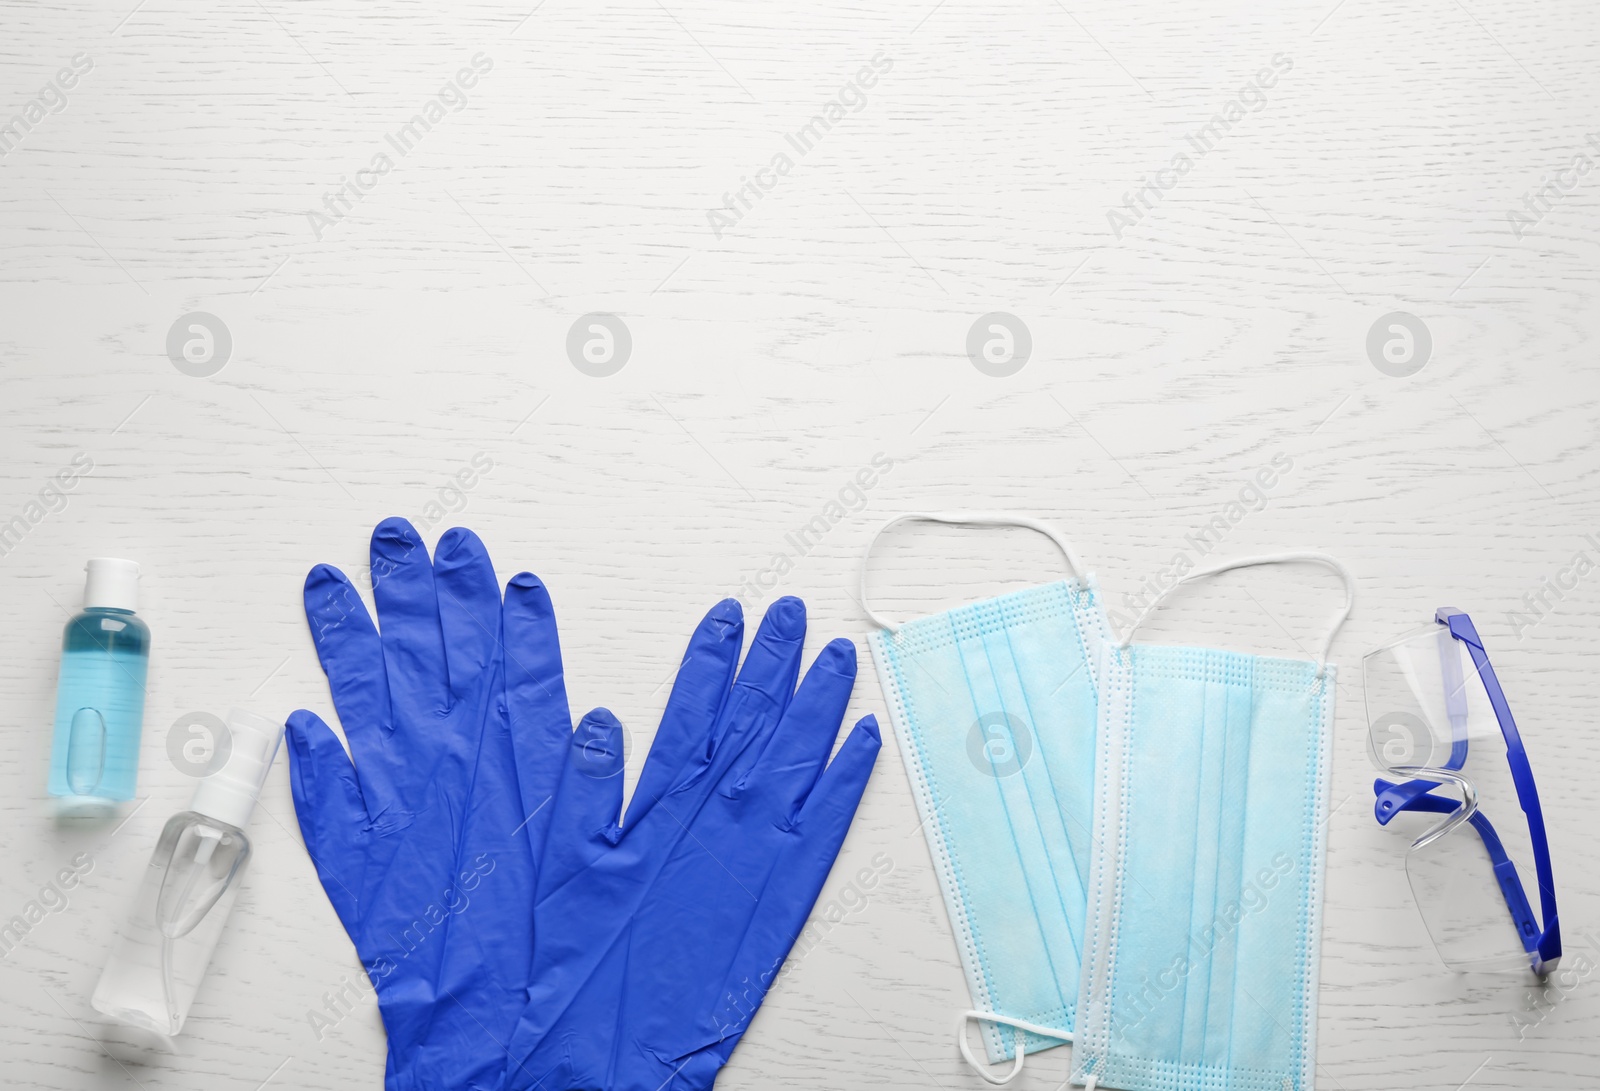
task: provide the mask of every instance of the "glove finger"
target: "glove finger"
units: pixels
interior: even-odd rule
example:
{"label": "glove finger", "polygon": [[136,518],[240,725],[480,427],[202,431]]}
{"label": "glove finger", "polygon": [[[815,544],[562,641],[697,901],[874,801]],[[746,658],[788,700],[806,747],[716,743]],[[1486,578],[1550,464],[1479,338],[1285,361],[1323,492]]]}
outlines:
{"label": "glove finger", "polygon": [[857,723],[833,760],[817,781],[814,789],[800,810],[798,823],[803,839],[832,847],[831,853],[836,854],[851,823],[881,748],[881,735],[875,716],[868,715]]}
{"label": "glove finger", "polygon": [[672,786],[694,754],[704,754],[737,670],[744,632],[743,616],[739,601],[728,597],[714,606],[703,618],[691,638],[683,656],[665,710],[630,803],[626,825],[633,825]]}
{"label": "glove finger", "polygon": [[786,595],[774,602],[767,610],[735,683],[735,691],[761,695],[781,707],[787,704],[793,693],[797,679],[806,628],[806,610],[802,599]]}
{"label": "glove finger", "polygon": [[744,783],[735,783],[723,791],[731,795],[745,794],[779,819],[791,819],[806,801],[833,748],[855,682],[857,667],[856,649],[851,641],[840,638],[829,643],[812,664],[780,723]]}
{"label": "glove finger", "polygon": [[354,753],[365,798],[380,812],[394,802],[397,793],[386,743],[391,730],[391,705],[381,640],[360,597],[343,573],[328,565],[316,565],[308,574],[304,589],[305,610],[320,662],[328,678],[333,702]]}
{"label": "glove finger", "polygon": [[858,723],[816,785],[803,810],[798,837],[790,839],[774,863],[731,964],[722,994],[738,1002],[721,1004],[694,1019],[672,1021],[677,1034],[695,1033],[695,1037],[664,1041],[662,1051],[668,1055],[680,1055],[698,1047],[712,1055],[697,1062],[715,1070],[733,1049],[804,928],[841,848],[882,744],[875,719],[869,715]]}
{"label": "glove finger", "polygon": [[345,883],[352,880],[360,859],[359,844],[370,821],[354,768],[338,738],[318,716],[304,709],[290,715],[285,728],[289,743],[291,789],[298,821],[307,850],[336,912],[348,928],[354,923],[358,897]]}
{"label": "glove finger", "polygon": [[505,648],[505,686],[514,757],[528,838],[537,856],[543,845],[551,814],[550,805],[559,782],[573,734],[554,608],[546,588],[533,574],[525,572],[513,577],[506,587],[502,619]]}
{"label": "glove finger", "polygon": [[448,530],[435,547],[434,576],[450,693],[455,701],[476,699],[490,682],[501,653],[501,590],[486,548],[475,533],[460,527]]}
{"label": "glove finger", "polygon": [[713,764],[720,770],[732,767],[730,783],[741,783],[761,753],[792,699],[800,672],[806,628],[805,604],[794,596],[784,596],[769,607],[734,684],[725,715],[713,743],[715,754]]}
{"label": "glove finger", "polygon": [[381,629],[382,645],[397,723],[417,722],[419,714],[447,708],[448,678],[433,566],[426,547],[414,527],[404,518],[390,517],[375,526],[371,541],[371,562],[374,596]]}
{"label": "glove finger", "polygon": [[571,736],[541,857],[540,890],[555,890],[590,865],[600,850],[608,844],[621,808],[624,776],[623,727],[609,710],[599,707],[586,715]]}

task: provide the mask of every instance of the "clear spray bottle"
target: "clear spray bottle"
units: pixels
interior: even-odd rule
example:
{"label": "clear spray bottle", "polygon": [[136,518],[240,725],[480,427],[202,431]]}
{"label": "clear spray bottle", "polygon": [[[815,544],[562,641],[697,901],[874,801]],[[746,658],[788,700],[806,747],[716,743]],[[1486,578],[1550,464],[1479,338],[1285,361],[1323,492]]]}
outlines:
{"label": "clear spray bottle", "polygon": [[166,824],[142,880],[130,918],[118,936],[92,998],[93,1008],[114,1020],[165,1039],[179,1034],[237,895],[251,849],[244,831],[281,742],[283,725],[236,708],[227,719],[230,753],[223,767],[200,782],[189,809],[174,815]]}

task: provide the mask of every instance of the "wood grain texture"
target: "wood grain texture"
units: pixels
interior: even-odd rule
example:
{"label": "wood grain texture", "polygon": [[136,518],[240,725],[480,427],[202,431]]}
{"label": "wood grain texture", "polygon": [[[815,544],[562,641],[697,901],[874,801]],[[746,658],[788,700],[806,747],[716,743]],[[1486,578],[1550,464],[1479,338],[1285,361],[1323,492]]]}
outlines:
{"label": "wood grain texture", "polygon": [[[860,552],[884,517],[914,508],[1016,508],[1064,526],[1119,609],[1275,455],[1293,468],[1215,549],[1217,555],[1302,546],[1335,551],[1359,576],[1358,609],[1333,649],[1341,667],[1319,1023],[1318,1088],[1589,1088],[1600,1078],[1600,985],[1452,977],[1438,968],[1408,894],[1399,849],[1370,819],[1358,658],[1448,602],[1471,610],[1495,652],[1541,775],[1570,952],[1600,963],[1600,882],[1591,828],[1600,755],[1592,740],[1600,577],[1589,575],[1527,628],[1509,617],[1599,531],[1600,172],[1571,176],[1519,238],[1507,219],[1600,132],[1600,16],[1579,0],[1332,0],[1278,5],[1070,2],[860,4],[256,2],[209,6],[124,2],[0,6],[0,121],[27,108],[58,69],[85,55],[93,66],[0,160],[0,521],[12,517],[79,452],[95,468],[1,560],[0,918],[17,911],[74,852],[93,854],[89,879],[0,964],[0,1049],[7,1087],[54,1088],[380,1087],[384,1036],[370,1003],[318,1041],[306,1013],[359,967],[303,851],[281,765],[253,827],[259,854],[185,1037],[186,1055],[154,1068],[120,1069],[93,1042],[88,997],[136,872],[192,784],[165,756],[166,728],[187,711],[331,709],[297,601],[304,570],[317,560],[359,570],[372,523],[393,513],[421,520],[455,472],[480,452],[495,466],[427,536],[460,521],[483,535],[504,575],[536,569],[557,598],[574,708],[606,702],[633,731],[632,782],[689,627],[721,595],[806,597],[814,645],[870,631],[856,589]],[[966,988],[892,736],[829,889],[882,852],[890,874],[775,990],[718,1085],[734,1088],[976,1088],[950,1037]],[[83,557],[137,557],[155,641],[138,812],[116,833],[53,826],[43,796],[60,626],[79,598]],[[1058,560],[1026,534],[925,529],[888,538],[871,570],[874,604],[903,617],[1055,575]],[[1149,636],[1284,652],[1309,641],[1337,591],[1323,575],[1264,571],[1201,587],[1150,622]],[[1129,227],[1108,219],[1278,57],[1280,78]],[[568,328],[589,311],[623,315],[634,351],[619,374],[591,379],[567,359]],[[219,316],[234,340],[228,365],[209,379],[182,375],[167,356],[168,329],[191,310]],[[992,310],[1022,317],[1035,347],[1022,371],[992,379],[967,359],[968,327]],[[1367,358],[1368,328],[1391,310],[1426,322],[1433,356],[1418,375],[1390,378]],[[807,552],[785,544],[880,453],[894,466]],[[480,54],[489,68],[403,156],[387,141]],[[890,64],[803,155],[788,140],[878,56]],[[333,223],[314,227],[309,214],[387,148],[396,162]],[[793,165],[720,232],[707,217],[782,153]],[[1059,1088],[1067,1053],[1031,1060],[1019,1089]],[[883,708],[866,655],[851,717]],[[793,566],[772,589],[748,587],[780,555]]]}

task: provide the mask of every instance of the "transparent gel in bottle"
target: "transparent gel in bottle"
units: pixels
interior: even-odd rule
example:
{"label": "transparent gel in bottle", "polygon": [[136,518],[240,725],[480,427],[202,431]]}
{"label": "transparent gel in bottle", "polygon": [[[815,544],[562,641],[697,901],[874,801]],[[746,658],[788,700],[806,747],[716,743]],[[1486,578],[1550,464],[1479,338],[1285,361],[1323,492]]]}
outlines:
{"label": "transparent gel in bottle", "polygon": [[136,614],[139,567],[132,561],[113,558],[94,558],[87,562],[83,611],[69,620],[64,630],[48,789],[63,817],[108,814],[135,795],[151,631]]}
{"label": "transparent gel in bottle", "polygon": [[167,821],[137,893],[131,916],[119,934],[92,998],[93,1008],[118,1022],[165,1039],[180,1033],[235,901],[252,846],[243,831],[279,747],[283,725],[235,708],[227,719],[231,750],[225,766],[201,781],[189,808]]}

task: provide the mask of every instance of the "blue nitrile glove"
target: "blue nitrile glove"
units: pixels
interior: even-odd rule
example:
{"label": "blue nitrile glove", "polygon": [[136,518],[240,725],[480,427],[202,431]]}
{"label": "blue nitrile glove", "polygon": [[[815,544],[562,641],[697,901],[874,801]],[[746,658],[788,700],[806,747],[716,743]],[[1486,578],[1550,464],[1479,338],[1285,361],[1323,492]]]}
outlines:
{"label": "blue nitrile glove", "polygon": [[[660,735],[650,757],[657,777],[642,776],[625,824],[620,824],[621,772],[620,726],[605,709],[590,714],[578,728],[558,792],[535,907],[537,973],[511,1051],[506,1084],[511,1090],[684,1091],[709,1088],[747,1026],[805,923],[850,824],[880,745],[875,720],[864,718],[824,773],[857,672],[854,647],[842,639],[826,647],[794,694],[804,635],[803,605],[787,598],[771,608],[727,702],[706,714],[698,732],[683,729],[658,762]],[[671,774],[668,753],[698,735],[700,741]]]}
{"label": "blue nitrile glove", "polygon": [[[526,572],[509,582],[503,606],[494,569],[481,542],[467,530],[451,529],[440,539],[433,562],[410,523],[390,518],[372,535],[372,575],[381,633],[344,574],[323,564],[310,571],[304,588],[307,617],[351,753],[315,714],[298,710],[288,719],[292,788],[302,834],[324,887],[373,982],[388,1037],[387,1090],[493,1088],[504,1065],[504,1046],[525,1001],[533,931],[527,904],[535,882],[535,854],[554,809],[548,804],[572,737],[553,611],[542,584]],[[517,654],[504,655],[501,627]]]}

